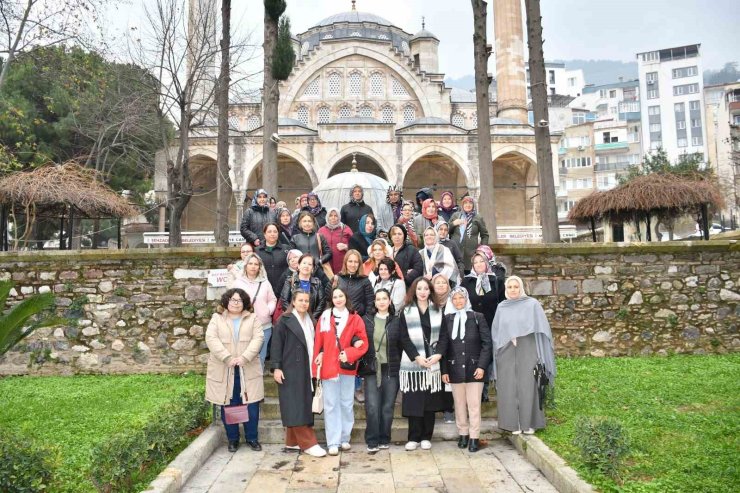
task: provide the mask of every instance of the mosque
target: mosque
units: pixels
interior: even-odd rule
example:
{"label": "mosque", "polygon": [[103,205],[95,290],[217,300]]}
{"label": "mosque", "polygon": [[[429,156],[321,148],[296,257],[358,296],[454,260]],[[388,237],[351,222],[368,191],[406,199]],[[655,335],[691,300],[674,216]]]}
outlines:
{"label": "mosque", "polygon": [[[493,166],[498,226],[523,227],[539,225],[539,199],[534,130],[528,122],[521,6],[519,0],[497,0],[494,5],[496,76],[490,92],[492,163],[479,163],[475,92],[445,86],[438,58],[439,39],[423,25],[414,35],[375,14],[358,11],[352,1],[352,10],[327,17],[293,38],[297,59],[290,77],[280,85],[278,164],[279,200],[285,200],[291,208],[294,198],[336,174],[350,170],[353,165],[403,187],[405,197],[413,199],[415,192],[422,187],[434,187],[437,199],[442,190],[452,190],[458,198],[467,193],[477,198],[481,188],[493,185],[479,182],[479,166]],[[244,199],[262,185],[262,111],[260,102],[244,102],[230,106],[230,151],[231,177],[236,207],[232,207],[232,229],[238,229]],[[183,218],[183,231],[212,230],[215,223],[216,140],[215,131],[192,134],[189,152],[195,192]],[[556,179],[559,135],[552,135],[553,168]],[[159,166],[157,190],[166,190],[163,169]]]}

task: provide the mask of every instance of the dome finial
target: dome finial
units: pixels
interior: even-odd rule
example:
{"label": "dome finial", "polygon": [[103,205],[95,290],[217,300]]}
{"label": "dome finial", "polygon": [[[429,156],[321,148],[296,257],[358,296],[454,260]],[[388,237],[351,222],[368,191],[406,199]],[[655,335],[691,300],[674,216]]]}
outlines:
{"label": "dome finial", "polygon": [[353,156],[351,164],[352,164],[351,172],[358,172],[357,166],[356,153],[353,153],[352,156]]}
{"label": "dome finial", "polygon": [[352,0],[352,11],[355,11],[356,9],[356,0]]}
{"label": "dome finial", "polygon": [[425,28],[425,16],[422,16],[422,30],[426,29]]}

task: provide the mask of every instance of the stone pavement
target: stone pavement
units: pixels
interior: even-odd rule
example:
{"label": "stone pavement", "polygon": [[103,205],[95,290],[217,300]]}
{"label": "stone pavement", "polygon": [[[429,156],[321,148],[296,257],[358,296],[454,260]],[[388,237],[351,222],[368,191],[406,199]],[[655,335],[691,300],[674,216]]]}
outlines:
{"label": "stone pavement", "polygon": [[228,453],[225,443],[217,448],[205,464],[180,491],[184,493],[274,493],[291,492],[384,493],[403,492],[454,493],[459,492],[470,493],[492,491],[499,493],[527,492],[548,493],[557,491],[537,469],[531,464],[506,440],[498,439],[489,441],[486,447],[474,454],[458,449],[455,442],[434,441],[432,450],[406,452],[399,443],[372,456],[366,452],[364,443],[353,443],[353,449],[335,457],[313,458],[305,454],[283,452],[282,446],[275,444],[263,445],[263,452],[252,452],[244,443],[235,454]]}

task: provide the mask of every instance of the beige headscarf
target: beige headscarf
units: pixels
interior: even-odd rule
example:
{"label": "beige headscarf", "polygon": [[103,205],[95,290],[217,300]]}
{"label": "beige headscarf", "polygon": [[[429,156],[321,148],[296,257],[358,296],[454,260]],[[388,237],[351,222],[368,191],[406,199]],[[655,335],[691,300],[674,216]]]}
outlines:
{"label": "beige headscarf", "polygon": [[[520,287],[520,297],[525,296],[527,296],[524,283],[520,277],[514,275],[507,277],[505,284],[508,284],[510,280],[514,280],[518,282]],[[509,299],[508,294],[509,293],[505,293],[506,300],[507,299]]]}

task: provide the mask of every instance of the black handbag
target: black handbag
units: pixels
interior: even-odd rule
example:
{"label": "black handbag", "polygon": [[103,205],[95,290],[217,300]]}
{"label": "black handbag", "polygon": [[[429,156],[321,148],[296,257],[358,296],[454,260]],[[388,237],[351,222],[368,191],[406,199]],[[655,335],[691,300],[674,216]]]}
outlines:
{"label": "black handbag", "polygon": [[[342,362],[340,359],[340,369],[351,371],[356,371],[358,366],[358,362],[356,360],[354,363],[346,362]],[[335,336],[336,340],[340,353],[343,351],[339,338],[336,331],[336,326],[335,328]],[[359,337],[355,336],[352,339],[351,344],[354,344],[357,340],[361,340]]]}

